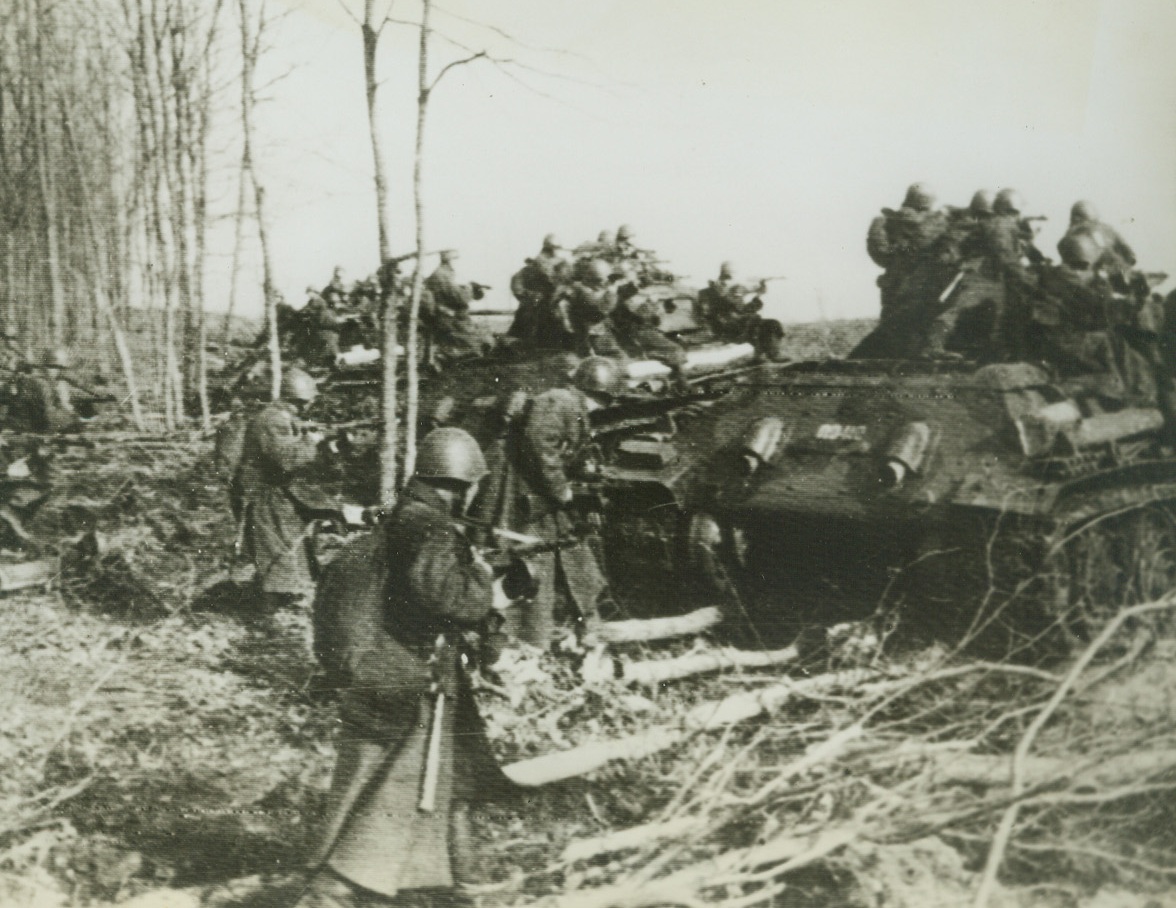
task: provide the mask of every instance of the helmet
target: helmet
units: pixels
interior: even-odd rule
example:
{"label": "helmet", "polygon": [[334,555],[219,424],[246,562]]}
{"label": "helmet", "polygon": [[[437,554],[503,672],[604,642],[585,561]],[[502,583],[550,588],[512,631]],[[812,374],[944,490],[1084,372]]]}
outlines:
{"label": "helmet", "polygon": [[606,245],[612,243],[612,233],[607,229],[602,231],[598,234],[597,243]]}
{"label": "helmet", "polygon": [[725,261],[721,263],[719,271],[719,280],[730,280],[734,279],[735,271],[734,264],[730,261]]}
{"label": "helmet", "polygon": [[443,264],[450,264],[459,258],[459,254],[457,250],[453,249],[445,249],[440,252],[440,262]]}
{"label": "helmet", "polygon": [[284,399],[309,403],[317,397],[317,383],[314,378],[299,368],[293,367],[283,373],[281,383],[281,397]]}
{"label": "helmet", "polygon": [[603,286],[607,283],[613,272],[612,265],[603,259],[596,258],[589,261],[587,266],[584,272],[585,282],[595,287],[599,287]]}
{"label": "helmet", "polygon": [[633,229],[628,225],[626,224],[619,227],[616,233],[616,242],[620,242],[630,240],[633,238]]}
{"label": "helmet", "polygon": [[915,182],[908,189],[902,207],[908,208],[918,211],[930,211],[935,205],[937,200],[933,191],[925,183]]}
{"label": "helmet", "polygon": [[573,384],[584,393],[613,395],[625,389],[625,375],[619,363],[612,359],[598,356],[591,356],[580,362],[572,375]]}
{"label": "helmet", "polygon": [[554,234],[548,233],[543,240],[543,250],[555,251],[563,248]]}
{"label": "helmet", "polygon": [[993,212],[997,214],[1020,214],[1024,209],[1023,199],[1015,189],[1005,188],[998,192],[993,203]]}
{"label": "helmet", "polygon": [[1070,218],[1071,225],[1081,224],[1098,221],[1099,217],[1094,205],[1090,201],[1081,200],[1074,203],[1071,209]]}
{"label": "helmet", "polygon": [[1082,232],[1074,232],[1066,235],[1058,244],[1059,255],[1066,265],[1076,268],[1091,268],[1098,262],[1103,253],[1103,249],[1092,235]]}
{"label": "helmet", "polygon": [[69,367],[71,363],[69,352],[62,348],[46,349],[41,356],[41,364],[46,367],[64,369]]}
{"label": "helmet", "polygon": [[477,482],[488,474],[488,468],[482,450],[475,439],[465,430],[454,427],[443,427],[431,431],[422,441],[418,449],[414,476],[426,479],[445,479],[471,483]]}
{"label": "helmet", "polygon": [[976,191],[972,198],[969,207],[969,211],[974,215],[980,216],[993,213],[993,200],[992,193],[987,190],[982,189]]}

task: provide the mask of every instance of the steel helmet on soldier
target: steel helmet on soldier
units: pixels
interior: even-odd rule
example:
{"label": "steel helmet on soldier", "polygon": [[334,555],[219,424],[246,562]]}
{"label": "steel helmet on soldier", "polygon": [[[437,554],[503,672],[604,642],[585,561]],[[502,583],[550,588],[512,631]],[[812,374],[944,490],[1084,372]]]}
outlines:
{"label": "steel helmet on soldier", "polygon": [[65,369],[70,367],[71,363],[69,352],[62,348],[46,349],[42,354],[41,363],[44,367],[52,368]]}
{"label": "steel helmet on soldier", "polygon": [[476,440],[465,430],[454,427],[442,427],[429,432],[421,442],[418,450],[414,475],[420,478],[458,481],[471,484],[484,478],[489,471],[482,451]]}
{"label": "steel helmet on soldier", "polygon": [[597,356],[590,356],[579,363],[572,376],[573,384],[584,393],[598,395],[616,395],[625,389],[625,374],[620,364],[613,359]]}
{"label": "steel helmet on soldier", "polygon": [[616,233],[616,242],[628,241],[632,240],[634,234],[631,226],[626,224],[619,227]]}
{"label": "steel helmet on soldier", "polygon": [[993,213],[993,198],[992,193],[987,190],[982,189],[975,192],[968,208],[973,215],[981,216]]}
{"label": "steel helmet on soldier", "polygon": [[554,234],[549,233],[543,238],[542,248],[546,251],[557,251],[563,249],[563,247]]}
{"label": "steel helmet on soldier", "polygon": [[1058,251],[1063,262],[1070,267],[1082,269],[1095,267],[1103,253],[1103,248],[1092,235],[1082,232],[1068,233],[1058,244]]}
{"label": "steel helmet on soldier", "polygon": [[908,187],[902,207],[920,211],[930,211],[935,205],[937,200],[933,191],[925,183],[917,182]]}
{"label": "steel helmet on soldier", "polygon": [[294,367],[283,372],[281,383],[281,395],[283,399],[308,403],[312,402],[318,395],[317,383],[314,378],[301,369]]}
{"label": "steel helmet on soldier", "polygon": [[607,283],[613,272],[612,265],[603,259],[596,258],[589,262],[585,272],[585,276],[590,285],[596,287],[602,287]]}
{"label": "steel helmet on soldier", "polygon": [[1099,215],[1092,202],[1081,200],[1074,203],[1071,209],[1070,218],[1071,225],[1075,225],[1099,221]]}
{"label": "steel helmet on soldier", "polygon": [[612,240],[612,232],[606,229],[598,233],[597,243],[604,245],[610,244]]}
{"label": "steel helmet on soldier", "polygon": [[993,203],[993,212],[997,214],[1008,214],[1017,215],[1021,214],[1024,208],[1023,200],[1018,191],[1009,187],[998,191]]}
{"label": "steel helmet on soldier", "polygon": [[734,280],[735,270],[734,264],[730,261],[725,261],[721,263],[719,271],[719,280]]}

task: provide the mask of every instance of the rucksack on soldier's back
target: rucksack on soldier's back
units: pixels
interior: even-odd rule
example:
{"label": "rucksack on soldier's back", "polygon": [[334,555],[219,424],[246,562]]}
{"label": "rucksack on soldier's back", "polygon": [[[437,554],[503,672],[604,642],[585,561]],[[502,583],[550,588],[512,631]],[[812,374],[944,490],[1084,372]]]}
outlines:
{"label": "rucksack on soldier's back", "polygon": [[378,527],[349,542],[325,569],[317,585],[312,607],[313,651],[326,675],[327,685],[335,690],[348,692],[353,703],[359,702],[378,710],[381,705],[419,695],[427,690],[431,679],[427,663],[390,635],[386,625],[387,587],[390,564],[385,528]]}

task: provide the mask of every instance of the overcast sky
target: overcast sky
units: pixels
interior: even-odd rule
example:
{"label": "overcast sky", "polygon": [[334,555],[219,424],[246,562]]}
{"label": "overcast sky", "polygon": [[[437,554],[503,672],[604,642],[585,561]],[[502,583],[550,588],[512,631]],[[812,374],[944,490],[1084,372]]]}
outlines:
{"label": "overcast sky", "polygon": [[[552,231],[570,246],[626,222],[677,271],[703,283],[728,258],[747,276],[788,275],[773,288],[771,307],[786,321],[873,315],[877,310],[876,271],[864,252],[865,228],[882,206],[897,207],[909,182],[926,181],[950,204],[965,205],[975,189],[1015,186],[1033,213],[1050,216],[1039,240],[1051,253],[1075,198],[1088,198],[1134,243],[1144,268],[1176,271],[1176,4],[1169,0],[597,0],[444,0],[433,15],[440,34],[518,64],[475,63],[449,71],[434,94],[426,135],[427,245],[460,248],[462,276],[494,285],[492,302],[509,303],[508,278]],[[351,279],[369,274],[378,261],[359,29],[347,11],[359,12],[362,0],[269,0],[285,13],[273,29],[264,73],[285,76],[269,88],[259,123],[260,165],[269,190],[278,286],[298,305],[308,284],[323,285],[337,263]],[[390,179],[394,253],[412,246],[410,183],[417,37],[406,25],[388,24],[382,41],[380,115]],[[215,241],[211,290],[224,299],[232,235],[223,225]],[[438,34],[431,72],[465,52]],[[394,0],[391,17],[416,20],[419,3]],[[258,311],[258,293],[249,285],[240,305]],[[476,20],[508,33],[514,41],[462,19]]]}

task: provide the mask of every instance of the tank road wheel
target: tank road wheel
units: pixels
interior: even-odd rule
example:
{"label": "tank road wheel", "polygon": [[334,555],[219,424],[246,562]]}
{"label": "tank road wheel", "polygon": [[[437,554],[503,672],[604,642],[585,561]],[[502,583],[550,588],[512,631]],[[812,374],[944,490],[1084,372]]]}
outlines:
{"label": "tank road wheel", "polygon": [[1065,547],[1069,569],[1069,595],[1063,625],[1074,637],[1072,643],[1077,647],[1086,645],[1104,624],[1118,612],[1128,585],[1130,569],[1130,544],[1120,533],[1124,528],[1121,520],[1096,521],[1080,531]]}
{"label": "tank road wheel", "polygon": [[1135,585],[1133,602],[1148,602],[1158,600],[1176,589],[1176,518],[1167,506],[1156,504],[1143,509],[1136,514],[1133,523],[1133,581]]}
{"label": "tank road wheel", "polygon": [[[1096,520],[1077,532],[1065,543],[1063,553],[1064,568],[1056,570],[1049,609],[1065,632],[1071,649],[1082,649],[1123,609],[1132,605],[1156,600],[1176,589],[1176,518],[1167,505],[1153,504],[1119,517]],[[1158,631],[1168,622],[1158,618],[1150,630]]]}

